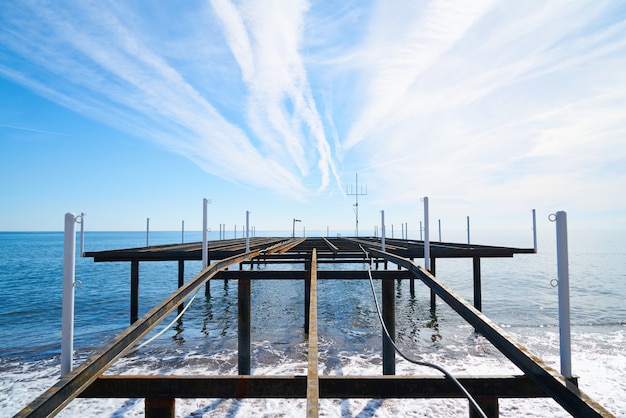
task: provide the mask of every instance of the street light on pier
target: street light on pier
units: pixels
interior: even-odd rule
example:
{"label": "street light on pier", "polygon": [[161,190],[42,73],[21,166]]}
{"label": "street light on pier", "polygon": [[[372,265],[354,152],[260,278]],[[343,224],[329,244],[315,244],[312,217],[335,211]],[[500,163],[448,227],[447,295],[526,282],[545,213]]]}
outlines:
{"label": "street light on pier", "polygon": [[295,223],[298,222],[302,222],[301,220],[293,218],[292,234],[292,238],[295,238]]}

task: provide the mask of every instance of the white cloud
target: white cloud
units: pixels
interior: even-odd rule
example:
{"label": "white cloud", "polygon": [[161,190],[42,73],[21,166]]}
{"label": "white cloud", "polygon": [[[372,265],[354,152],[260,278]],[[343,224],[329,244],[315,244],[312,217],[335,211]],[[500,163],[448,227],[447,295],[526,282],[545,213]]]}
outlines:
{"label": "white cloud", "polygon": [[170,8],[165,2],[146,10],[127,2],[65,3],[42,4],[28,1],[0,6],[0,74],[78,112],[159,144],[190,159],[208,172],[250,187],[263,187],[301,200],[311,189],[324,190],[343,176],[350,181],[355,171],[364,170],[371,190],[383,202],[406,204],[423,195],[438,196],[453,205],[522,205],[555,201],[568,205],[590,206],[580,195],[595,189],[595,204],[624,209],[626,202],[613,190],[625,188],[626,134],[626,17],[620,2],[511,2],[489,1],[376,2],[308,3],[304,1],[245,1],[213,0],[196,11],[197,4]]}

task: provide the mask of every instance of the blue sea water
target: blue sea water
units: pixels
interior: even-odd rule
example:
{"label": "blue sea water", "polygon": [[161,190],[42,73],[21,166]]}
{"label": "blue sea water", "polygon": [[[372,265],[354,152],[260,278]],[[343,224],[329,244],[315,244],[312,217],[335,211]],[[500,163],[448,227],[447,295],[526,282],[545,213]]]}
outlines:
{"label": "blue sea water", "polygon": [[[54,232],[0,232],[0,417],[13,415],[57,380],[60,364],[63,234]],[[626,256],[626,239],[618,235],[594,237],[574,233],[570,235],[570,264],[573,370],[580,378],[580,388],[617,416],[626,416]],[[553,242],[547,237],[538,254],[518,255],[511,259],[482,259],[483,312],[554,368],[559,369],[557,289],[550,285],[556,274],[556,260]],[[182,319],[149,346],[115,364],[116,373],[236,374],[237,313],[236,282],[213,282],[210,298],[200,293]],[[406,352],[441,364],[460,375],[516,373],[517,369],[442,302],[438,303],[436,319],[430,315],[428,288],[418,285],[414,296],[410,294],[408,282],[396,283],[397,341]],[[321,374],[381,374],[381,334],[369,285],[366,281],[321,282],[318,289],[318,308]],[[253,283],[253,368],[255,374],[304,374],[306,370],[306,340],[302,331],[304,290],[301,282],[265,281]],[[130,263],[95,263],[90,258],[77,258],[76,278],[80,283],[75,292],[75,364],[82,362],[129,324]],[[409,401],[322,401],[323,416],[467,416],[467,402],[457,400]],[[302,401],[179,400],[176,406],[180,416],[245,416],[271,414],[278,416],[303,415]],[[140,263],[140,316],[177,288],[177,262]],[[143,407],[139,400],[78,400],[71,403],[61,416],[104,414],[110,416],[141,416]],[[472,260],[439,260],[436,266],[437,277],[466,300],[472,301]],[[86,232],[85,251],[94,251],[145,246],[146,232]],[[501,400],[500,411],[509,415],[568,416],[551,400],[523,401]],[[150,245],[181,242],[180,232],[151,232]],[[427,370],[421,370],[398,359],[398,374],[432,374]],[[185,263],[186,281],[200,270],[200,262]],[[184,241],[200,241],[200,233],[187,232]],[[514,240],[504,244],[522,247],[529,246]]]}

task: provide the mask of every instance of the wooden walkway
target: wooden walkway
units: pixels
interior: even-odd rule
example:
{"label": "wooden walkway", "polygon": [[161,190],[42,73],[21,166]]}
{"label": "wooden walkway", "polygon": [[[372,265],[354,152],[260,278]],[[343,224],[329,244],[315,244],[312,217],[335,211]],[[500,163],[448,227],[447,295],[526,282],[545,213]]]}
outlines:
{"label": "wooden walkway", "polygon": [[[246,252],[245,240],[212,241],[209,246],[210,265],[188,283],[183,283],[185,260],[201,260],[201,243],[196,243],[85,253],[97,262],[126,261],[131,263],[131,325],[108,345],[24,408],[17,416],[54,416],[75,397],[108,398],[145,398],[146,417],[174,417],[175,398],[303,398],[307,400],[307,417],[318,417],[319,398],[458,398],[464,396],[451,381],[443,377],[395,375],[395,352],[386,338],[382,336],[383,360],[381,376],[318,376],[317,280],[369,279],[367,264],[369,257],[384,268],[372,271],[373,279],[381,281],[383,320],[395,340],[395,302],[393,288],[395,280],[410,280],[413,293],[414,281],[419,280],[431,289],[431,310],[435,297],[440,297],[519,368],[524,374],[519,376],[459,376],[458,380],[471,393],[487,416],[498,416],[498,398],[515,398],[551,397],[573,416],[613,416],[578,389],[576,379],[566,379],[501,330],[480,312],[480,259],[486,257],[511,257],[516,254],[533,253],[534,249],[527,249],[442,243],[430,243],[431,271],[426,271],[412,260],[424,257],[424,242],[387,239],[384,252],[378,239],[372,238],[309,238],[304,239],[256,238],[250,240],[250,251]],[[211,280],[220,278],[238,280],[238,376],[102,376],[103,372],[126,353],[171,312],[180,307],[187,298]],[[309,335],[307,376],[250,376],[251,284],[262,279],[302,280],[305,291],[304,331]],[[179,289],[141,318],[137,318],[139,262],[179,261]],[[457,296],[434,276],[436,258],[466,257],[474,259],[474,307]],[[291,270],[254,270],[256,262],[267,265],[293,263]],[[342,269],[334,271],[316,269],[320,263],[347,264]],[[246,270],[232,269],[245,264],[252,265]],[[470,416],[477,416],[470,408]]]}

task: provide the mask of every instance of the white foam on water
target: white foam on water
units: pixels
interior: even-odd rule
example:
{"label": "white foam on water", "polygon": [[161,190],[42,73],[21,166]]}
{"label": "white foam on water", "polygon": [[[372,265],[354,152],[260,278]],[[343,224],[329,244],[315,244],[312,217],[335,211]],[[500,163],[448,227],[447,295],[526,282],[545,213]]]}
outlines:
{"label": "white foam on water", "polygon": [[[573,332],[573,366],[575,374],[579,376],[579,388],[617,416],[626,416],[626,359],[624,352],[626,332],[623,327],[607,332]],[[164,353],[158,349],[148,349],[118,361],[106,374],[197,375],[237,374],[237,353],[231,350],[224,350],[207,355],[199,351],[177,348]],[[322,399],[319,404],[320,416],[327,417],[467,417],[469,412],[468,401],[461,399],[400,399]],[[0,379],[0,417],[11,416],[56,382],[59,375],[59,362],[56,358],[30,363],[0,363],[2,372]],[[304,416],[306,411],[306,399],[176,399],[176,414],[180,417],[234,417],[263,416],[267,417]],[[517,368],[482,337],[472,337],[465,346],[449,347],[445,350],[421,353],[421,359],[438,364],[457,376],[522,374]],[[382,371],[380,351],[375,349],[357,352],[334,349],[332,341],[320,343],[320,375],[380,375]],[[304,375],[306,371],[306,345],[299,345],[295,356],[285,356],[284,346],[264,341],[253,343],[253,375]],[[86,416],[136,417],[144,415],[144,399],[80,399],[71,402],[58,416],[63,417]],[[501,416],[564,417],[571,416],[550,398],[535,399],[500,399],[499,405]],[[550,366],[559,370],[558,342],[558,329],[521,330],[514,335]],[[396,369],[398,375],[440,375],[436,370],[414,365],[398,357]]]}

